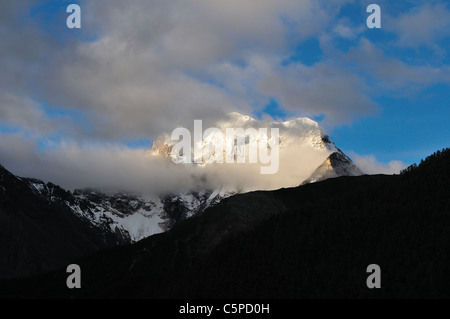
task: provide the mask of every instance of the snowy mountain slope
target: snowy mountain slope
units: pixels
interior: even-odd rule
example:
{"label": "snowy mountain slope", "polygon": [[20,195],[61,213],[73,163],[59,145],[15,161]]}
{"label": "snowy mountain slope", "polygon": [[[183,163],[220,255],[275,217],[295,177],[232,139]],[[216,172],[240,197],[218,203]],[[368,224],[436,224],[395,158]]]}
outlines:
{"label": "snowy mountain slope", "polygon": [[178,222],[190,217],[219,202],[222,197],[228,195],[219,192],[213,193],[206,191],[195,191],[162,197],[155,196],[151,197],[146,197],[120,193],[108,194],[93,189],[76,190],[72,193],[50,183],[47,184],[37,179],[23,179],[34,193],[50,202],[65,206],[76,215],[89,220],[95,227],[113,232],[120,238],[133,241],[138,241],[151,235],[163,232],[169,229]]}
{"label": "snowy mountain slope", "polygon": [[[341,176],[357,176],[365,174],[352,162],[350,158],[343,153],[340,149],[336,147],[336,151],[331,154],[311,175],[309,178],[303,181],[302,185],[316,182],[324,180],[330,178]],[[330,141],[329,143],[332,143],[334,146],[334,143]]]}

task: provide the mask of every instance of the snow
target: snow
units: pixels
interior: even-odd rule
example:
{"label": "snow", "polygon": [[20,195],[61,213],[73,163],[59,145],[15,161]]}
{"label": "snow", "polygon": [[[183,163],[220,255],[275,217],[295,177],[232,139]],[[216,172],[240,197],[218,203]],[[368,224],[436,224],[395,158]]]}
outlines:
{"label": "snow", "polygon": [[[166,228],[165,224],[171,220],[164,210],[164,203],[161,197],[156,196],[136,197],[125,204],[133,210],[130,213],[117,210],[112,206],[110,201],[112,197],[105,196],[101,203],[97,204],[93,204],[87,209],[81,209],[79,203],[71,206],[66,202],[71,208],[74,213],[89,219],[93,224],[98,226],[105,225],[113,231],[117,228],[128,233],[132,241],[137,241],[155,234],[164,232]],[[205,190],[196,192],[189,192],[181,193],[171,197],[170,200],[175,201],[180,201],[188,211],[187,218],[192,217],[196,213],[198,208],[202,205],[208,206],[216,203],[225,197],[237,192],[234,188],[221,188],[216,191],[213,196],[208,196],[209,192]],[[76,195],[79,201],[86,201],[86,197]],[[137,207],[141,208],[134,210],[132,209]],[[120,194],[114,197],[120,196]]]}
{"label": "snow", "polygon": [[[142,210],[134,213],[123,218],[112,215],[114,222],[128,232],[130,236],[133,241],[137,241],[152,235],[164,232],[160,225],[164,221],[158,213],[154,213],[150,215],[145,214],[149,212]],[[112,224],[111,227],[115,227]]]}
{"label": "snow", "polygon": [[46,190],[46,186],[42,183],[30,182],[30,185],[33,187],[41,194]]}
{"label": "snow", "polygon": [[[137,207],[142,203],[142,208],[135,211],[130,214],[126,214],[112,207],[110,202],[108,201],[109,197],[105,197],[105,200],[98,204],[91,205],[86,209],[81,209],[79,202],[85,200],[86,196],[81,195],[76,196],[78,203],[71,205],[68,201],[66,204],[75,214],[82,216],[90,220],[93,225],[100,226],[105,225],[113,231],[117,228],[126,231],[129,235],[132,241],[138,241],[149,236],[163,232],[165,230],[159,225],[167,221],[162,217],[164,213],[163,204],[160,199],[157,201],[140,198],[132,200],[128,203],[129,207]],[[144,209],[151,207],[150,211]]]}

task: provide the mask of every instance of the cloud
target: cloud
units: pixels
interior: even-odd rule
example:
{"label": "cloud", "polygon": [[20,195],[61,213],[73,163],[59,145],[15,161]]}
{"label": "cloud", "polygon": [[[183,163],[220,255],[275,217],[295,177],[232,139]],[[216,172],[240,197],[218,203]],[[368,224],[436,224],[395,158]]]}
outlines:
{"label": "cloud", "polygon": [[[176,164],[166,157],[153,155],[153,152],[141,149],[132,149],[114,144],[85,144],[60,142],[44,150],[38,148],[32,139],[20,133],[6,135],[0,133],[0,157],[2,165],[17,175],[27,177],[35,177],[58,184],[67,189],[92,187],[107,191],[125,191],[137,194],[158,194],[163,195],[198,189],[214,189],[225,187],[247,191],[297,186],[304,180],[330,155],[331,151],[325,148],[319,148],[314,145],[319,141],[310,138],[320,138],[322,131],[313,121],[290,122],[287,126],[279,123],[256,122],[254,127],[267,126],[280,128],[281,141],[279,163],[279,170],[274,175],[261,175],[260,171],[262,166],[269,166],[272,162],[265,164],[250,164],[248,160],[243,164],[213,164],[201,166]],[[231,124],[225,122],[217,123],[224,132],[226,127],[235,126],[239,123],[232,119]]]}
{"label": "cloud", "polygon": [[[346,18],[341,18],[335,23],[341,8],[351,1],[276,0],[254,1],[221,0],[159,1],[133,0],[126,4],[118,0],[80,1],[83,13],[83,29],[69,31],[64,24],[65,10],[49,16],[58,26],[51,25],[30,12],[46,3],[42,1],[19,0],[1,3],[0,31],[3,44],[0,48],[0,63],[2,70],[0,81],[0,95],[8,94],[33,100],[36,105],[23,120],[25,124],[41,122],[47,126],[39,107],[51,106],[57,109],[81,114],[85,121],[82,127],[75,120],[63,123],[67,131],[65,137],[114,142],[132,139],[155,138],[162,132],[170,130],[177,126],[186,126],[196,118],[213,122],[232,110],[247,113],[262,110],[270,99],[275,99],[281,108],[299,115],[315,116],[324,115],[326,127],[350,123],[359,117],[374,114],[378,108],[372,98],[367,79],[373,77],[383,86],[398,89],[410,84],[419,86],[448,79],[448,66],[440,69],[426,66],[413,66],[388,56],[365,39],[346,55],[331,45],[335,37],[356,40],[363,31],[360,25],[355,26]],[[309,66],[296,61],[287,65],[282,64],[293,45],[312,37],[320,38],[325,57],[318,63]],[[418,17],[422,20],[438,11],[447,12],[441,4],[425,5],[400,16],[399,25],[406,25],[409,17]],[[3,112],[0,116],[5,121],[10,121],[11,114]],[[407,32],[407,28],[398,27],[399,32]],[[348,69],[353,62],[355,69]],[[443,39],[440,35],[432,39]]]}
{"label": "cloud", "polygon": [[347,26],[340,24],[338,25],[337,25],[333,28],[333,32],[337,34],[339,36],[346,39],[353,39],[357,37],[358,33],[353,29]]}
{"label": "cloud", "polygon": [[195,187],[195,179],[184,168],[162,158],[150,156],[145,150],[135,150],[115,145],[85,145],[62,143],[57,147],[43,151],[38,149],[34,143],[21,134],[0,135],[0,157],[4,166],[15,174],[25,177],[35,177],[58,184],[69,189],[92,187],[108,191],[124,191],[149,194],[163,194],[167,192],[182,189],[184,184],[188,187]]}
{"label": "cloud", "polygon": [[275,96],[287,110],[300,112],[307,116],[312,116],[321,114],[326,116],[323,124],[326,126],[351,123],[356,118],[373,114],[377,111],[378,105],[367,96],[368,88],[365,83],[364,79],[340,66],[321,62],[309,67],[301,63],[291,64],[285,67],[279,66],[271,70],[263,80],[259,83],[261,90],[269,96]]}
{"label": "cloud", "polygon": [[[237,67],[250,63],[254,55],[266,56],[271,63],[280,63],[280,56],[288,50],[288,39],[293,38],[298,41],[319,35],[339,12],[339,8],[349,1],[344,0],[335,2],[306,0],[224,1],[194,0],[155,1],[133,0],[125,4],[121,1],[81,1],[83,27],[79,30],[68,30],[63,23],[64,10],[49,16],[58,25],[50,27],[45,20],[30,16],[31,8],[38,8],[44,3],[21,0],[2,4],[5,18],[1,23],[2,42],[7,44],[0,49],[0,64],[5,66],[0,83],[0,91],[12,92],[18,96],[26,96],[57,108],[81,113],[88,123],[83,127],[72,127],[71,132],[81,132],[84,138],[114,142],[120,140],[138,138],[154,138],[162,132],[197,118],[213,122],[232,110],[250,113],[256,108],[263,108],[267,100],[266,92],[258,92],[257,88],[249,95],[237,95],[231,84],[240,80],[231,74],[226,86],[211,80],[214,76],[208,71],[225,64]],[[17,22],[17,17],[21,16],[22,24]],[[305,80],[300,77],[292,80]],[[77,126],[76,122],[67,125]]]}
{"label": "cloud", "polygon": [[406,164],[400,161],[395,161],[395,160],[385,163],[380,162],[376,159],[374,155],[359,155],[355,153],[351,153],[352,158],[355,163],[364,173],[369,174],[397,174],[408,166]]}
{"label": "cloud", "polygon": [[[371,98],[373,91],[368,82],[375,80],[379,86],[394,90],[413,85],[426,85],[448,80],[449,67],[413,66],[388,56],[365,38],[358,42],[363,30],[344,19],[334,23],[342,7],[354,1],[278,0],[251,1],[225,0],[175,0],[171,1],[135,0],[125,2],[120,0],[79,1],[82,9],[82,30],[70,30],[65,27],[65,9],[63,4],[49,9],[47,1],[18,0],[0,2],[0,65],[2,72],[0,79],[0,121],[2,125],[18,127],[20,132],[15,135],[2,134],[1,159],[25,175],[41,177],[74,187],[105,184],[112,185],[119,180],[137,180],[136,187],[155,189],[167,178],[167,189],[177,187],[176,179],[189,185],[197,183],[198,178],[183,180],[187,172],[170,171],[145,157],[141,151],[117,146],[127,140],[154,138],[179,126],[189,127],[195,119],[202,119],[208,126],[232,110],[248,114],[263,110],[269,100],[275,100],[281,108],[291,114],[306,116],[324,116],[324,126],[331,127],[350,123],[360,117],[376,113],[379,107]],[[300,60],[283,63],[292,53],[292,48],[311,38],[319,38],[323,53],[319,62],[308,66]],[[360,46],[343,53],[335,43],[341,39],[355,41]],[[42,149],[45,139],[54,134],[59,136],[50,149]],[[427,32],[436,40],[444,39],[444,33]],[[424,8],[425,16],[436,11],[437,5]],[[400,26],[399,30],[405,34],[409,31]],[[76,114],[81,120],[71,116],[62,114]],[[239,176],[227,172],[222,176]]]}
{"label": "cloud", "polygon": [[362,33],[367,30],[367,28],[364,24],[360,24],[356,26],[353,26],[351,21],[347,18],[341,18],[335,26],[331,30],[333,34],[338,36],[347,40],[353,40],[357,38]]}
{"label": "cloud", "polygon": [[26,97],[21,97],[6,93],[0,92],[0,125],[1,125],[25,132],[36,137],[39,137],[52,134],[66,130],[71,127],[72,122],[70,118],[66,116],[60,115],[50,118],[48,113],[36,102]]}
{"label": "cloud", "polygon": [[225,63],[211,68],[209,72],[216,82],[221,83],[236,97],[245,98],[251,101],[251,104],[262,104],[273,97],[281,107],[293,113],[311,117],[319,115],[325,115],[325,119],[322,124],[327,127],[350,123],[356,118],[373,114],[378,111],[378,105],[368,97],[369,87],[367,87],[363,78],[347,70],[343,66],[331,63],[321,62],[308,66],[298,61],[284,66],[277,57],[268,57],[255,54],[248,60],[248,64],[241,66]]}
{"label": "cloud", "polygon": [[402,89],[409,88],[421,89],[429,85],[441,82],[450,82],[450,67],[446,65],[439,67],[434,67],[430,65],[420,65],[408,64],[399,59],[388,56],[381,49],[377,47],[368,39],[362,38],[357,47],[353,47],[347,54],[343,55],[346,64],[354,67],[355,72],[364,74],[369,77],[375,80],[377,85],[387,90],[398,91]]}
{"label": "cloud", "polygon": [[438,42],[450,37],[450,11],[447,4],[439,2],[435,2],[433,3],[426,3],[420,6],[413,8],[397,17],[387,17],[387,21],[386,26],[388,30],[394,32],[398,37],[396,44],[400,46],[416,48],[421,47],[427,47],[438,48]]}

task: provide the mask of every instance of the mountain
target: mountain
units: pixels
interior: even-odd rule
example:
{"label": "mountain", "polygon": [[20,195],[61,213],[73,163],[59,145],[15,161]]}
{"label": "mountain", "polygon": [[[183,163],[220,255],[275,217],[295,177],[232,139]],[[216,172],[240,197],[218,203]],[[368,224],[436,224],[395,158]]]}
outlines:
{"label": "mountain", "polygon": [[[278,128],[280,132],[280,168],[277,174],[264,176],[259,173],[259,167],[234,165],[222,166],[216,163],[193,166],[186,174],[190,174],[195,169],[208,174],[199,178],[208,181],[203,187],[159,195],[151,194],[109,193],[94,189],[68,191],[52,183],[46,183],[38,179],[17,177],[2,168],[2,179],[0,185],[3,207],[1,212],[4,220],[1,227],[5,230],[3,248],[6,254],[15,255],[4,262],[2,276],[6,277],[33,274],[51,269],[102,248],[136,242],[153,235],[168,231],[181,221],[202,213],[230,196],[255,190],[274,189],[298,185],[313,172],[313,177],[306,181],[312,182],[326,178],[344,175],[357,175],[361,173],[344,153],[338,149],[316,122],[306,118],[301,118],[289,121],[258,121],[250,117],[235,113],[231,113],[224,119],[216,123],[217,127],[224,132],[230,127],[247,129],[252,128]],[[171,162],[170,152],[175,142],[168,140],[168,134],[163,134],[154,144],[151,153],[156,156],[165,156]],[[246,142],[261,139],[260,135],[250,136],[252,132],[250,129],[245,137]],[[203,137],[202,149],[209,147],[208,142],[213,138],[212,134]],[[323,160],[329,164],[315,169]],[[40,236],[46,237],[38,246]],[[38,240],[34,241],[30,234],[34,234]],[[67,244],[68,240],[75,244]]]}
{"label": "mountain", "polygon": [[41,192],[46,194],[46,198],[38,195],[30,187],[31,180],[22,179],[13,175],[2,166],[0,166],[0,255],[2,256],[0,266],[0,278],[15,277],[21,277],[43,272],[67,265],[71,261],[103,248],[110,247],[130,242],[117,235],[109,229],[101,228],[93,225],[89,219],[76,216],[59,201],[51,200],[55,198],[70,200],[70,193],[53,184],[48,184]]}
{"label": "mountain", "polygon": [[[224,178],[218,187],[226,186],[233,189],[233,193],[239,193],[257,190],[273,190],[285,187],[297,186],[303,183],[312,182],[338,176],[355,176],[364,174],[331,140],[317,122],[307,118],[299,118],[287,121],[257,120],[251,117],[234,112],[229,114],[223,119],[215,123],[213,127],[220,131],[208,131],[204,128],[204,134],[198,148],[205,154],[210,155],[211,162],[203,161],[192,156],[191,162],[196,162],[196,166],[213,167],[216,171],[225,170],[231,179]],[[255,170],[253,166],[249,164],[249,152],[251,141],[259,143],[265,138],[266,134],[257,131],[262,128],[269,130],[274,129],[279,129],[279,159],[278,170],[275,174],[255,177],[257,175],[261,175],[259,170]],[[237,142],[236,136],[223,136],[229,128],[242,128],[244,132],[243,139],[245,143],[243,149],[245,153],[245,164],[243,164],[252,175],[248,183],[235,178],[235,175],[242,175],[237,167],[217,163],[224,160],[227,141],[233,140],[235,146]],[[171,140],[171,135],[166,133],[155,140],[151,154],[171,158],[176,162],[181,162],[186,158],[185,154],[172,154],[173,148],[178,141]],[[194,144],[190,151],[194,154]],[[217,153],[217,149],[223,151]]]}
{"label": "mountain", "polygon": [[[238,113],[231,113],[224,119],[214,124],[224,132],[229,128],[278,128],[280,132],[280,169],[276,175],[260,176],[259,171],[247,166],[245,170],[252,171],[250,178],[242,178],[241,165],[228,165],[225,169],[219,164],[207,164],[197,169],[202,170],[208,169],[212,174],[203,177],[209,184],[195,189],[161,195],[151,194],[144,195],[125,193],[108,193],[93,189],[76,190],[72,192],[66,191],[50,183],[48,184],[36,179],[23,179],[34,193],[43,199],[61,206],[85,220],[89,220],[94,227],[115,233],[119,240],[136,242],[142,239],[168,230],[178,222],[200,213],[209,207],[232,195],[255,190],[270,190],[299,185],[303,182],[312,182],[338,176],[361,175],[362,173],[342,151],[338,149],[316,122],[306,118],[301,118],[289,121],[260,121]],[[171,141],[168,134],[162,134],[155,142],[150,153],[155,156],[164,156],[171,162],[170,153],[176,141]],[[206,148],[212,137],[211,134],[203,138],[202,150]],[[247,133],[246,142],[254,138],[258,140],[260,136],[249,137]]]}
{"label": "mountain", "polygon": [[63,189],[51,183],[46,183],[37,179],[21,178],[34,194],[47,202],[56,204],[61,207],[84,220],[88,221],[95,227],[105,232],[113,232],[122,242],[136,242],[146,237],[166,231],[178,222],[190,217],[217,203],[222,199],[233,194],[222,189],[215,192],[205,190],[185,192],[176,194],[170,194],[163,196],[142,196],[125,193],[107,193],[93,189],[84,189],[71,192]]}
{"label": "mountain", "polygon": [[333,152],[311,175],[309,178],[303,181],[302,185],[315,182],[324,180],[329,178],[333,178],[341,176],[357,176],[365,174],[352,162],[350,158],[343,153],[340,149],[336,148],[337,151]]}
{"label": "mountain", "polygon": [[109,194],[93,189],[76,190],[72,192],[64,189],[52,183],[46,183],[38,179],[17,177],[0,165],[0,229],[1,235],[0,248],[3,258],[0,268],[0,278],[21,277],[39,273],[54,269],[100,249],[128,244],[152,235],[166,231],[177,223],[190,217],[219,202],[223,198],[231,195],[225,188],[214,192],[194,191],[160,197],[146,197],[120,193]]}
{"label": "mountain", "polygon": [[[251,171],[251,178],[242,178],[242,167],[238,165],[230,165],[201,163],[191,169],[208,170],[209,175],[202,176],[209,184],[194,190],[172,193],[161,196],[154,195],[140,196],[131,194],[107,194],[93,190],[78,190],[73,194],[74,199],[68,205],[73,212],[89,219],[96,225],[101,225],[128,235],[129,240],[137,241],[152,235],[166,231],[180,221],[200,213],[230,196],[255,190],[270,190],[299,185],[303,182],[312,182],[333,177],[362,175],[362,173],[353,163],[330,139],[318,123],[307,118],[300,118],[288,121],[260,121],[236,112],[226,115],[228,116],[214,124],[223,133],[228,128],[242,128],[246,130],[250,128],[278,128],[280,132],[280,168],[278,174],[263,176],[253,166],[246,164],[246,170]],[[150,153],[154,156],[162,156],[171,162],[171,151],[177,141],[170,140],[170,135],[165,133],[156,139]],[[201,150],[209,149],[211,141],[224,144],[224,140],[217,139],[213,132],[202,137]],[[248,131],[245,137],[246,145],[252,140],[259,141],[261,136]],[[224,154],[213,153],[216,159]],[[219,145],[220,149],[225,150],[225,145]],[[246,157],[247,163],[249,154],[247,148]],[[193,171],[186,171],[187,175]]]}
{"label": "mountain", "polygon": [[[125,298],[382,298],[449,298],[450,266],[450,199],[447,192],[450,187],[450,149],[435,153],[418,166],[413,166],[400,175],[344,176],[301,186],[273,191],[260,191],[232,196],[196,216],[177,224],[170,231],[150,237],[132,245],[99,252],[89,257],[77,261],[82,270],[82,289],[70,290],[65,287],[66,274],[64,269],[20,282],[14,281],[3,282],[0,296],[4,297]],[[381,289],[368,289],[365,283],[369,275],[366,270],[372,263],[381,267]]]}

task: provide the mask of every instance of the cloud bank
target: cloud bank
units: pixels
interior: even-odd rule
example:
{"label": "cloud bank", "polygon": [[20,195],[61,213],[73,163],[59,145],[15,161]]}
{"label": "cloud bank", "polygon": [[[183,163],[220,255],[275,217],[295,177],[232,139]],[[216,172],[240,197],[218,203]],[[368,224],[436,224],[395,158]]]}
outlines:
{"label": "cloud bank", "polygon": [[366,174],[399,174],[401,170],[405,169],[408,165],[400,161],[391,161],[387,163],[383,163],[378,161],[374,155],[360,155],[353,153],[352,158],[356,165]]}
{"label": "cloud bank", "polygon": [[[17,133],[0,136],[0,153],[5,167],[20,176],[33,176],[38,169],[40,178],[72,189],[90,187],[112,192],[123,191],[139,194],[156,194],[163,195],[198,189],[219,189],[223,187],[241,191],[268,190],[297,186],[304,180],[330,155],[331,151],[322,145],[321,138],[322,130],[314,121],[304,120],[284,122],[263,122],[253,121],[255,128],[264,127],[280,127],[280,158],[271,158],[279,163],[279,170],[273,175],[260,175],[260,168],[272,163],[249,163],[248,159],[243,163],[195,165],[191,164],[174,164],[171,159],[148,150],[129,148],[112,144],[90,145],[83,145],[72,143],[61,143],[44,151],[40,150],[24,136]],[[230,127],[238,127],[249,128],[249,124],[239,122],[242,118],[224,120],[217,124],[221,130]]]}
{"label": "cloud bank", "polygon": [[[127,1],[115,0],[77,1],[82,9],[82,30],[68,30],[65,24],[67,3],[30,0],[0,2],[0,140],[0,161],[18,174],[52,180],[72,188],[87,185],[115,185],[116,181],[139,179],[138,169],[146,171],[157,189],[159,180],[166,180],[169,189],[179,180],[183,183],[196,183],[173,170],[173,175],[145,156],[145,151],[128,148],[126,142],[132,140],[152,140],[176,127],[190,127],[194,119],[202,119],[206,125],[212,124],[233,110],[248,114],[263,114],[269,101],[275,101],[281,110],[290,116],[320,117],[324,126],[328,129],[351,124],[361,118],[381,113],[377,100],[380,90],[387,95],[409,94],[437,83],[449,83],[450,66],[399,59],[376,44],[364,25],[365,18],[352,20],[341,15],[354,0],[256,0],[252,1],[222,0],[133,0]],[[397,47],[419,49],[429,45],[438,54],[449,35],[448,18],[450,10],[444,2],[419,3],[416,7],[402,12],[394,18],[386,11],[384,28],[394,36]],[[297,56],[311,53],[303,45],[312,40],[317,41],[317,55],[310,64]],[[369,158],[359,160],[368,169],[394,169],[395,165],[383,168]],[[74,173],[64,178],[72,168]]]}

